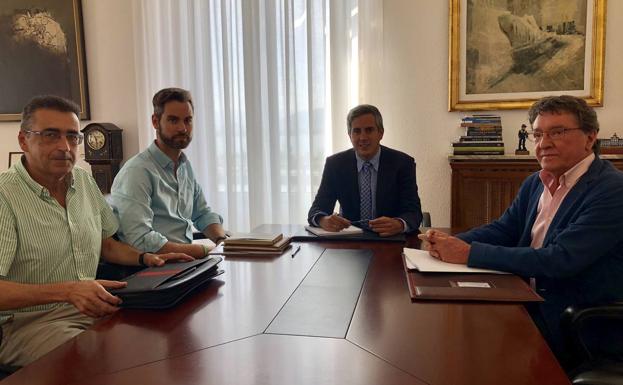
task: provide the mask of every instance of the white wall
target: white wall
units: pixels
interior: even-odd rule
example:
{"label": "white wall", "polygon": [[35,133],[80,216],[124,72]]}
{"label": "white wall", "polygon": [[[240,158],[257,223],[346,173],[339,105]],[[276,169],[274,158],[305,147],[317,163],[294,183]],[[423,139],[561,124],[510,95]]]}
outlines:
{"label": "white wall", "polygon": [[[386,128],[383,143],[408,153],[416,158],[418,183],[423,209],[431,212],[433,226],[450,226],[450,182],[451,172],[447,157],[450,152],[450,143],[462,133],[458,126],[462,113],[447,111],[448,77],[448,0],[427,1],[421,0],[384,0],[384,65],[385,82],[383,102],[380,106]],[[600,137],[609,137],[615,132],[623,134],[621,111],[623,107],[623,71],[620,64],[623,60],[623,49],[620,38],[623,34],[623,0],[608,1],[606,39],[605,92],[604,107],[596,109],[601,126]],[[527,124],[527,110],[499,111],[502,118],[507,153],[512,153],[517,143],[516,133],[523,121]]]}
{"label": "white wall", "polygon": [[[384,0],[383,10],[384,16],[383,87],[377,91],[382,97],[379,106],[383,114],[386,130],[382,143],[413,155],[417,163],[417,177],[424,210],[430,211],[435,226],[450,226],[450,169],[447,158],[450,151],[450,144],[460,133],[458,123],[463,114],[447,112],[448,4],[446,0]],[[92,121],[112,122],[124,129],[124,153],[126,159],[138,151],[134,57],[133,52],[132,2],[127,0],[83,0],[86,49],[91,105]],[[623,35],[623,1],[608,1],[607,25],[605,89],[604,107],[597,109],[602,128],[600,137],[608,137],[618,130],[619,135],[623,134],[619,110],[623,107],[623,73],[618,63],[623,62],[623,49],[615,37]],[[0,171],[6,168],[9,151],[19,151],[16,138],[18,127],[17,123],[0,123]],[[501,111],[508,151],[516,144],[516,131],[523,122],[527,122],[525,110],[513,111]],[[349,147],[349,143],[344,129],[339,127],[344,134],[333,146],[336,151]]]}
{"label": "white wall", "polygon": [[[91,122],[111,122],[123,129],[124,153],[127,157],[138,151],[138,145],[136,121],[136,97],[133,43],[132,2],[126,0],[83,0],[83,14],[87,67],[91,112],[91,121],[82,121],[82,127]],[[6,170],[8,163],[8,152],[21,150],[16,140],[20,122],[2,122],[0,126],[0,154],[4,154],[0,160],[0,171]],[[79,165],[87,169],[89,165],[81,161]],[[81,147],[81,153],[85,152]]]}

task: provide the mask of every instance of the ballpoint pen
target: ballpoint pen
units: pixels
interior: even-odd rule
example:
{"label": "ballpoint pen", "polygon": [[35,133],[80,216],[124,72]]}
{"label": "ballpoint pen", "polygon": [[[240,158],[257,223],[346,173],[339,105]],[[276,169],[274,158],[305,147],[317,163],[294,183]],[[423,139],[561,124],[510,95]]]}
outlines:
{"label": "ballpoint pen", "polygon": [[299,246],[301,245],[297,246],[297,248],[292,252],[291,257],[294,258],[294,257],[300,250],[301,246]]}
{"label": "ballpoint pen", "polygon": [[367,220],[363,220],[351,221],[351,225],[357,227],[361,228],[365,230],[366,230],[370,229],[369,222],[369,220],[365,219]]}

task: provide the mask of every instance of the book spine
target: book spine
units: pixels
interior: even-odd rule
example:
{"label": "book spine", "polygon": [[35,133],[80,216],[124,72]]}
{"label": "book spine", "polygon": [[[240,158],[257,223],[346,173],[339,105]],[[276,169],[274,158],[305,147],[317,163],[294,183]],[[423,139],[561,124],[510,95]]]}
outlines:
{"label": "book spine", "polygon": [[489,127],[502,128],[502,124],[499,122],[461,122],[460,125],[462,127]]}
{"label": "book spine", "polygon": [[453,148],[455,152],[474,151],[504,151],[504,147],[502,146],[473,146],[467,147],[461,146],[457,146]]}
{"label": "book spine", "polygon": [[475,136],[461,136],[460,139],[461,142],[485,141],[502,141],[502,138],[503,139],[501,135],[493,135],[495,136],[487,135],[479,135]]}
{"label": "book spine", "polygon": [[494,147],[492,148],[499,147],[504,147],[504,143],[502,142],[486,141],[479,141],[475,142],[456,142],[452,143],[453,147],[458,148],[487,147],[487,148]]}
{"label": "book spine", "polygon": [[469,128],[465,130],[465,136],[498,136],[502,135],[502,128],[480,129]]}
{"label": "book spine", "polygon": [[458,152],[458,154],[455,150],[454,155],[504,155],[504,151],[472,151]]}

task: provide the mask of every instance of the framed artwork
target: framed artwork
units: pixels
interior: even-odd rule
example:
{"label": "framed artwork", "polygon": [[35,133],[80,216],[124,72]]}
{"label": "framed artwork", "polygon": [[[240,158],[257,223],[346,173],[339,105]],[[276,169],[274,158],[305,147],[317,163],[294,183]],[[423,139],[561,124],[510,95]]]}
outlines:
{"label": "framed artwork", "polygon": [[34,95],[53,94],[75,101],[81,108],[80,119],[89,119],[89,105],[82,22],[81,0],[30,0],[26,3],[22,0],[1,0],[0,5],[0,83],[0,121],[19,121],[22,108]]}
{"label": "framed artwork", "polygon": [[23,152],[9,152],[9,156],[8,165],[9,168],[14,164],[20,161],[21,157],[23,154]]}
{"label": "framed artwork", "polygon": [[525,109],[542,96],[568,94],[583,98],[592,106],[601,106],[603,102],[606,0],[449,0],[449,111],[457,111],[515,109]]}

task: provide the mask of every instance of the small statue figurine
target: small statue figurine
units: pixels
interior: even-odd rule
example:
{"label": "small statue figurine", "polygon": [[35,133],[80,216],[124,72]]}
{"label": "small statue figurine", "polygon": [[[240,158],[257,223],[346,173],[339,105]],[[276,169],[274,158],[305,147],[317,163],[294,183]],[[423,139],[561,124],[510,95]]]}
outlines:
{"label": "small statue figurine", "polygon": [[518,135],[519,141],[517,150],[515,152],[516,155],[529,155],[529,151],[526,148],[526,140],[528,136],[528,132],[526,129],[527,125],[523,124],[522,123],[521,128],[518,132]]}

